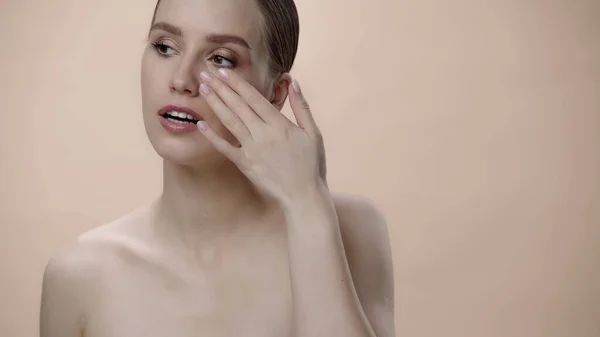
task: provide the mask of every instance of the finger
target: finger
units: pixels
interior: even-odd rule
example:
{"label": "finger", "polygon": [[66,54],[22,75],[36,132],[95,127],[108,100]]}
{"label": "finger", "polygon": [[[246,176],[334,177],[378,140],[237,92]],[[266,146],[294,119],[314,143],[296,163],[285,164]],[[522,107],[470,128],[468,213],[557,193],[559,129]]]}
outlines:
{"label": "finger", "polygon": [[239,116],[229,109],[215,92],[205,83],[200,84],[200,90],[206,101],[223,124],[237,139],[242,144],[252,138],[251,133],[239,117]]}
{"label": "finger", "polygon": [[240,118],[251,134],[255,135],[257,131],[260,132],[260,128],[264,122],[261,119],[241,96],[225,83],[218,78],[207,72],[202,72],[201,77],[204,82],[209,85],[211,89],[215,92],[226,106]]}
{"label": "finger", "polygon": [[288,123],[289,121],[278,110],[274,108],[272,104],[254,87],[235,72],[223,68],[218,71],[219,78],[235,91],[258,116],[266,123],[271,124],[283,121],[284,118]]}
{"label": "finger", "polygon": [[308,103],[303,95],[298,82],[294,79],[290,85],[291,87],[289,91],[290,93],[290,105],[291,107],[299,127],[303,129],[310,134],[315,136],[318,135],[319,130],[313,117]]}
{"label": "finger", "polygon": [[207,123],[203,121],[198,121],[197,126],[198,130],[209,140],[218,151],[233,162],[237,163],[239,159],[241,154],[241,150],[239,148],[232,145],[226,140],[217,134],[213,129],[209,127]]}

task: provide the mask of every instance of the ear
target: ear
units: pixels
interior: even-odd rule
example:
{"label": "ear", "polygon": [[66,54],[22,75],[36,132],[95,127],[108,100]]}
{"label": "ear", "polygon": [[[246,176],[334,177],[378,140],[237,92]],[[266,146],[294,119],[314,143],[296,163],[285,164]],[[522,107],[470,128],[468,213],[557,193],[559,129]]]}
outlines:
{"label": "ear", "polygon": [[273,88],[272,95],[270,101],[277,109],[281,111],[288,96],[288,88],[291,82],[291,77],[288,73],[284,73],[277,78],[273,83]]}

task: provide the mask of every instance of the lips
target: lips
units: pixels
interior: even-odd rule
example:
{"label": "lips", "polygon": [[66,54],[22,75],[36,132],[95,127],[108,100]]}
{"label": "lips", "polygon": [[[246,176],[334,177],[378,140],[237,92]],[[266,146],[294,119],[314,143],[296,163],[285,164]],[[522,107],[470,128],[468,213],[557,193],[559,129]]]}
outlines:
{"label": "lips", "polygon": [[196,123],[201,120],[203,120],[197,113],[189,108],[171,105],[169,105],[160,109],[158,113],[161,124],[166,130],[175,133],[183,133],[196,131]]}

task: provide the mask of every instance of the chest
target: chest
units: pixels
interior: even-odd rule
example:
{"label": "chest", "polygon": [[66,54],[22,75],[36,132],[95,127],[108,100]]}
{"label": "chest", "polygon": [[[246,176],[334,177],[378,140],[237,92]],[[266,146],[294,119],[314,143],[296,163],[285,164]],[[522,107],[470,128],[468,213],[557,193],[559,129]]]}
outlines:
{"label": "chest", "polygon": [[92,311],[86,324],[86,337],[165,337],[195,337],[208,336],[212,337],[255,336],[291,336],[292,309],[291,293],[287,255],[285,251],[275,251],[267,255],[248,254],[236,259],[222,259],[208,263],[199,270],[192,272],[177,267],[173,260],[168,264],[141,264],[137,266],[129,266],[113,271],[99,305]]}

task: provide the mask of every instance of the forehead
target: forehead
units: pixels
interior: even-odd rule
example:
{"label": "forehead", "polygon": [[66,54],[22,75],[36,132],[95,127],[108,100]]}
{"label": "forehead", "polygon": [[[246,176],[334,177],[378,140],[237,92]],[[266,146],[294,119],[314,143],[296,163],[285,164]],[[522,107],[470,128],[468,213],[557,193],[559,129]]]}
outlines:
{"label": "forehead", "polygon": [[261,39],[262,16],[256,0],[161,0],[156,13],[155,22],[163,21],[179,27],[186,38],[200,39],[209,34],[230,34],[242,37],[256,50],[258,49]]}

